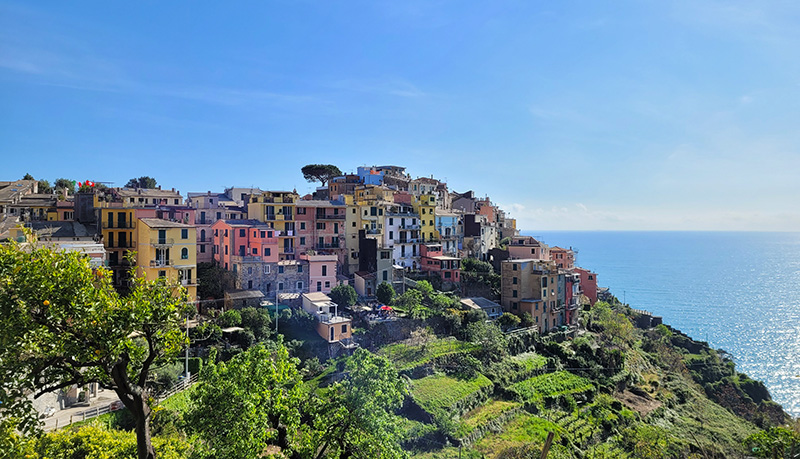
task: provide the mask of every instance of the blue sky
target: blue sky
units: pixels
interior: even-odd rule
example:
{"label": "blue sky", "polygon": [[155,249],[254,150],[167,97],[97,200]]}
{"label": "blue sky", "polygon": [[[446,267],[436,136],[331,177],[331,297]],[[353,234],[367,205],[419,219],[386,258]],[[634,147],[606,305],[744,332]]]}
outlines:
{"label": "blue sky", "polygon": [[681,1],[546,2],[525,0],[481,2],[415,1],[133,2],[0,2],[0,179],[16,179],[29,172],[38,178],[66,177],[124,184],[132,176],[149,175],[182,192],[216,190],[230,185],[311,191],[298,169],[309,162],[335,163],[345,171],[372,164],[403,164],[412,175],[432,175],[448,181],[451,189],[487,195],[513,213],[523,230],[593,229],[726,230],[799,230],[800,222],[800,6],[797,2]]}

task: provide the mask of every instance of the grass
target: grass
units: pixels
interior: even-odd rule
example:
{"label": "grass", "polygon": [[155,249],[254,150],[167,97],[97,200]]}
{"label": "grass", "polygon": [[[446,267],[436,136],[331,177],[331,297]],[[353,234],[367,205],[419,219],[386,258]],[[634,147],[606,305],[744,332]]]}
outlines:
{"label": "grass", "polygon": [[424,364],[437,357],[456,353],[473,351],[481,346],[471,343],[463,342],[451,337],[452,338],[438,339],[423,345],[412,345],[404,343],[396,343],[384,347],[378,353],[390,359],[399,371],[407,370]]}
{"label": "grass", "polygon": [[529,352],[530,353],[525,353],[512,357],[512,359],[523,364],[528,371],[542,368],[546,366],[547,362],[547,358],[541,355],[535,353]]}
{"label": "grass", "polygon": [[556,397],[561,395],[584,392],[595,389],[593,385],[588,379],[578,376],[566,371],[557,371],[557,372],[536,376],[510,386],[509,390],[517,394],[526,402],[536,402],[541,401],[546,398]]}
{"label": "grass", "polygon": [[543,444],[549,432],[555,432],[554,444],[560,440],[561,428],[554,423],[527,413],[523,412],[513,420],[509,422],[501,433],[488,435],[476,443],[474,448],[488,457],[493,457],[498,453],[510,447],[518,447],[530,443]]}
{"label": "grass", "polygon": [[521,406],[521,403],[499,400],[493,400],[472,410],[462,417],[461,427],[457,435],[463,437],[469,434],[479,427],[490,422],[507,411]]}
{"label": "grass", "polygon": [[479,374],[476,378],[469,380],[464,380],[441,374],[437,374],[413,381],[411,392],[413,397],[421,407],[430,413],[435,413],[443,411],[450,411],[456,408],[458,403],[485,388],[492,386],[492,382],[484,376]]}

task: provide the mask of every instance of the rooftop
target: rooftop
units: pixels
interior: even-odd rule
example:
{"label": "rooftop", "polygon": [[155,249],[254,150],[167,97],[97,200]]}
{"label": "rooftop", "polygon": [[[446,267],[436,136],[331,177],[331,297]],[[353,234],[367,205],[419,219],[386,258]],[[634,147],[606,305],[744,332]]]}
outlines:
{"label": "rooftop", "polygon": [[257,290],[235,290],[233,291],[225,292],[225,296],[230,299],[234,300],[243,299],[262,299],[265,295],[261,291]]}
{"label": "rooftop", "polygon": [[193,225],[185,224],[157,218],[140,218],[139,220],[146,225],[151,228],[193,228]]}
{"label": "rooftop", "polygon": [[473,297],[471,298],[462,298],[461,301],[462,304],[473,309],[494,308],[498,308],[501,306],[497,303],[482,297]]}

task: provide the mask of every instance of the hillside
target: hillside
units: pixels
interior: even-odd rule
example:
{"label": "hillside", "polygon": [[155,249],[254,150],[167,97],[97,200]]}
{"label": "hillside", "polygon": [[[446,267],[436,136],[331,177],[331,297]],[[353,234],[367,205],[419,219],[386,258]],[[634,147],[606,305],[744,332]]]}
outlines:
{"label": "hillside", "polygon": [[499,458],[538,457],[549,431],[556,435],[548,458],[673,457],[740,457],[744,452],[743,440],[762,429],[789,421],[780,406],[772,402],[764,385],[737,372],[728,356],[663,325],[644,331],[633,327],[635,313],[625,306],[600,303],[582,316],[585,327],[573,337],[566,334],[553,334],[542,337],[528,329],[497,336],[493,354],[452,337],[415,339],[389,345],[377,351],[391,359],[400,373],[409,379],[409,397],[400,414],[405,418],[404,448],[418,458],[494,457]]}

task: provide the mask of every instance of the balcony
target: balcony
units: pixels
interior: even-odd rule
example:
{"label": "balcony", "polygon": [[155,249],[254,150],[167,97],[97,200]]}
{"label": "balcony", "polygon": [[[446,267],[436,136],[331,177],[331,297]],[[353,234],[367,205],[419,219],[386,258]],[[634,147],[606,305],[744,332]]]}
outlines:
{"label": "balcony", "polygon": [[240,255],[238,256],[234,256],[233,255],[232,260],[234,263],[239,262],[262,262],[263,260],[264,259],[260,256],[252,255]]}
{"label": "balcony", "polygon": [[150,244],[154,246],[170,246],[174,245],[174,239],[172,238],[158,238],[156,239],[152,239],[150,240]]}
{"label": "balcony", "polygon": [[184,287],[197,286],[199,282],[195,279],[196,280],[188,279],[181,279],[180,281],[180,285]]}
{"label": "balcony", "polygon": [[136,245],[134,241],[125,241],[119,242],[119,241],[115,243],[109,243],[106,248],[115,249],[132,249],[136,247]]}
{"label": "balcony", "polygon": [[156,268],[174,266],[174,260],[168,259],[157,259],[155,260],[151,260],[150,263],[150,267],[152,268]]}
{"label": "balcony", "polygon": [[290,254],[295,252],[295,248],[293,247],[286,247],[282,248],[282,253],[286,254]]}
{"label": "balcony", "polygon": [[341,248],[340,244],[325,243],[323,244],[315,244],[314,248],[317,249],[336,249]]}
{"label": "balcony", "polygon": [[338,215],[318,215],[320,214],[316,215],[316,219],[321,220],[342,220],[346,219],[344,214]]}
{"label": "balcony", "polygon": [[135,221],[127,222],[110,222],[106,221],[102,223],[102,229],[135,229]]}
{"label": "balcony", "polygon": [[365,234],[370,234],[374,235],[381,234],[381,231],[377,229],[369,229],[365,231],[367,233]]}
{"label": "balcony", "polygon": [[420,241],[419,238],[410,238],[408,239],[398,239],[394,241],[395,243],[400,244],[410,244],[417,243]]}
{"label": "balcony", "polygon": [[399,227],[400,230],[418,230],[422,227],[418,224],[414,225],[404,225]]}

